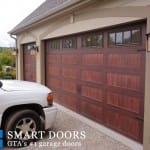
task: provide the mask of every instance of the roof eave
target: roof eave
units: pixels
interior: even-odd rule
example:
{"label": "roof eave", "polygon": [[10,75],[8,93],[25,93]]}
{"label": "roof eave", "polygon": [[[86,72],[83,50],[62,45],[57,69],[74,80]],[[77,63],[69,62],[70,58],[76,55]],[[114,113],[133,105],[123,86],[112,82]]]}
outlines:
{"label": "roof eave", "polygon": [[58,16],[65,12],[66,12],[77,7],[87,3],[93,0],[84,0],[86,1],[80,0],[73,0],[75,1],[70,1],[70,2],[60,6],[55,9],[53,9],[53,10],[49,12],[50,13],[42,17],[37,20],[30,23],[31,24],[26,25],[23,27],[9,31],[8,33],[12,35],[16,35],[32,27],[42,23],[48,20]]}

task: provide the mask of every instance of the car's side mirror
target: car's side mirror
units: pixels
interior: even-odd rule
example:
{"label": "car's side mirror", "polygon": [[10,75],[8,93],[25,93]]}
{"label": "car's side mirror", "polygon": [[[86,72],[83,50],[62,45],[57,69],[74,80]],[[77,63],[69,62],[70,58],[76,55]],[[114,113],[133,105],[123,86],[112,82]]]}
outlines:
{"label": "car's side mirror", "polygon": [[0,89],[3,85],[3,84],[0,80]]}

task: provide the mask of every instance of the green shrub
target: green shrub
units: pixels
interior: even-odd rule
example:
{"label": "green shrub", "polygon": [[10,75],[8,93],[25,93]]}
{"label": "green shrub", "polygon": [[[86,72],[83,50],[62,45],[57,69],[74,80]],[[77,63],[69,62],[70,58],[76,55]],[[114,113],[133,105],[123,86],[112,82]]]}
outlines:
{"label": "green shrub", "polygon": [[7,49],[6,49],[0,52],[0,64],[2,65],[6,65],[11,66],[14,60],[13,59],[13,58],[11,50]]}
{"label": "green shrub", "polygon": [[2,69],[2,65],[0,65],[0,71],[2,71],[3,67]]}
{"label": "green shrub", "polygon": [[8,73],[1,72],[0,74],[0,78],[3,79],[15,79],[14,75],[10,72]]}
{"label": "green shrub", "polygon": [[2,76],[2,79],[13,79],[12,76],[9,76],[6,75]]}

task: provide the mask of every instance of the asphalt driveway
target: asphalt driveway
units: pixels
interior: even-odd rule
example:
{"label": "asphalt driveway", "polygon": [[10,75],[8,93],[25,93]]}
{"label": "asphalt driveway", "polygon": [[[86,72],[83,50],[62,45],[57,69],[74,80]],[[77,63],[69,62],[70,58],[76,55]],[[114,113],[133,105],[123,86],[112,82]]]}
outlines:
{"label": "asphalt driveway", "polygon": [[[93,128],[89,126],[85,123],[73,117],[67,113],[63,111],[59,110],[57,115],[53,130],[56,133],[60,131],[64,133],[67,131],[74,131],[78,132],[83,131],[85,132],[85,139],[69,139],[61,138],[63,139],[54,138],[50,140],[49,138],[49,134],[46,135],[43,140],[40,140],[32,145],[29,146],[24,148],[19,148],[19,150],[33,150],[37,149],[48,150],[52,149],[59,150],[130,150],[132,149],[119,142],[115,140]],[[5,150],[9,149],[9,150],[13,148],[4,148]]]}

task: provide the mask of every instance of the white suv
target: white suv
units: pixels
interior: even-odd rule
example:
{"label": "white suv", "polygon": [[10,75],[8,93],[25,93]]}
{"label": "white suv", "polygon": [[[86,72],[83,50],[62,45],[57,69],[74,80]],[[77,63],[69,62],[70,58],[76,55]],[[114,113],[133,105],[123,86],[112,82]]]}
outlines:
{"label": "white suv", "polygon": [[6,141],[8,140],[7,135],[8,131],[14,131],[18,133],[21,132],[24,134],[26,133],[31,134],[32,131],[39,131],[45,129],[51,128],[55,119],[57,109],[53,104],[53,98],[52,91],[46,87],[37,83],[27,82],[28,81],[8,80],[1,80],[0,83],[0,125],[2,130],[3,128],[4,132]]}

